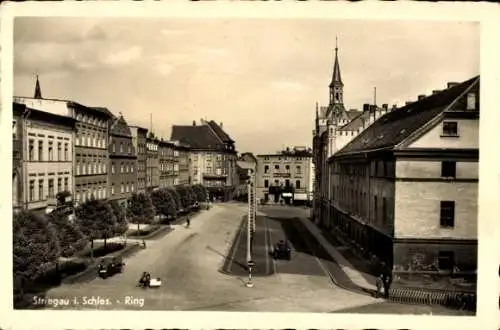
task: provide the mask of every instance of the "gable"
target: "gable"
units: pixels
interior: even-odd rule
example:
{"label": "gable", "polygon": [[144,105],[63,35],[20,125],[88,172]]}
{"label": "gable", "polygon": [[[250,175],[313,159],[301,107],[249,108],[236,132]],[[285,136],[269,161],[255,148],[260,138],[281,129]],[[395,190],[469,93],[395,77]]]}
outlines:
{"label": "gable", "polygon": [[[469,119],[441,118],[422,135],[408,145],[407,148],[475,148],[479,148],[479,119]],[[457,130],[458,136],[455,137],[443,136],[443,122],[457,122]]]}

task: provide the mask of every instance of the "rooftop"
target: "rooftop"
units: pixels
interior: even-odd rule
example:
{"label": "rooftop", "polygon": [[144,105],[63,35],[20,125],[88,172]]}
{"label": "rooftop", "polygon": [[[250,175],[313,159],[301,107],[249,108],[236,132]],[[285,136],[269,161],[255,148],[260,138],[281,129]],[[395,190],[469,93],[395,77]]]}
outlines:
{"label": "rooftop", "polygon": [[194,149],[211,149],[226,150],[226,144],[234,142],[229,136],[215,121],[211,120],[212,121],[205,121],[200,125],[192,124],[194,125],[173,125],[172,127],[171,140],[175,140],[181,143],[190,145]]}
{"label": "rooftop", "polygon": [[356,137],[334,156],[339,156],[362,151],[368,151],[386,148],[393,148],[408,137],[414,132],[428,122],[446,110],[456,102],[461,105],[463,104],[462,98],[466,92],[473,88],[479,88],[479,84],[480,78],[477,76],[464,82],[415,102],[411,103],[387,113],[381,117],[365,130]]}

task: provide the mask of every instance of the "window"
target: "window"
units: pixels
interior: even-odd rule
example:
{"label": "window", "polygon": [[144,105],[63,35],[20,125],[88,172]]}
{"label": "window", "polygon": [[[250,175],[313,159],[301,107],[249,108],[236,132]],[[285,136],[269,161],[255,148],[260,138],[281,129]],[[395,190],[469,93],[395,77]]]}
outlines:
{"label": "window", "polygon": [[35,189],[35,180],[30,180],[29,191],[29,200],[30,202],[34,201]]}
{"label": "window", "polygon": [[116,150],[115,149],[115,142],[114,142],[111,144],[112,148],[112,149],[113,154]]}
{"label": "window", "polygon": [[62,161],[62,143],[60,142],[58,142],[57,147],[57,161]]}
{"label": "window", "polygon": [[35,140],[31,139],[29,141],[29,161],[33,161],[34,159],[34,141]]}
{"label": "window", "polygon": [[54,196],[54,179],[49,179],[48,182],[48,196],[49,198],[53,198]]}
{"label": "window", "polygon": [[458,123],[456,122],[451,122],[447,121],[449,122],[443,122],[443,132],[442,136],[458,136]]}
{"label": "window", "polygon": [[123,163],[121,163],[120,168],[120,173],[124,173],[124,167]]}
{"label": "window", "polygon": [[277,180],[274,180],[274,183],[276,186],[279,185],[279,180],[275,179]]}
{"label": "window", "polygon": [[44,181],[43,179],[39,179],[38,182],[38,200],[43,200],[44,198]]}
{"label": "window", "polygon": [[285,186],[288,187],[290,186],[290,180],[286,179],[285,182]]}
{"label": "window", "polygon": [[120,192],[123,193],[124,193],[124,185],[122,182]]}
{"label": "window", "polygon": [[264,173],[268,173],[269,171],[269,166],[267,165],[265,165],[264,169]]}
{"label": "window", "polygon": [[290,167],[291,166],[287,165],[285,167],[287,173],[291,172],[290,171]]}
{"label": "window", "polygon": [[296,180],[296,181],[295,185],[297,189],[300,189],[301,188],[300,184],[300,180]]}
{"label": "window", "polygon": [[64,178],[64,189],[65,191],[69,191],[69,180],[66,176],[66,178]]}
{"label": "window", "polygon": [[269,186],[269,180],[265,180],[264,183],[265,188],[268,188]]}
{"label": "window", "polygon": [[38,161],[43,161],[43,141],[38,141]]}
{"label": "window", "polygon": [[453,270],[454,264],[454,252],[452,251],[439,251],[438,254],[438,268],[441,270],[446,270],[450,271]]}
{"label": "window", "polygon": [[455,202],[453,201],[441,201],[440,204],[440,223],[441,227],[454,227],[455,206]]}
{"label": "window", "polygon": [[69,152],[68,143],[65,143],[64,150],[64,160],[67,161],[69,160]]}
{"label": "window", "polygon": [[115,193],[115,187],[113,183],[111,189],[111,194],[114,195]]}
{"label": "window", "polygon": [[468,93],[467,96],[467,110],[476,110],[476,94],[474,93]]}
{"label": "window", "polygon": [[13,132],[13,139],[16,139],[17,137],[17,127],[16,123],[17,124],[16,120],[13,120],[12,128]]}
{"label": "window", "polygon": [[374,196],[374,221],[377,222],[378,220],[378,203],[377,196]]}
{"label": "window", "polygon": [[275,170],[279,170],[279,165],[275,165]]}
{"label": "window", "polygon": [[456,162],[454,161],[443,161],[441,164],[441,176],[444,177],[451,177],[455,178],[456,176]]}
{"label": "window", "polygon": [[97,162],[96,164],[94,161],[94,174],[98,174]]}
{"label": "window", "polygon": [[120,153],[123,153],[123,142],[120,142]]}
{"label": "window", "polygon": [[57,192],[61,192],[62,190],[62,178],[58,178],[57,191]]}
{"label": "window", "polygon": [[51,141],[49,141],[48,150],[48,159],[49,161],[53,161],[54,160],[53,157],[53,142]]}
{"label": "window", "polygon": [[296,169],[297,174],[300,174],[301,172],[301,167],[302,166],[298,165],[297,164]]}
{"label": "window", "polygon": [[90,163],[88,163],[87,166],[88,166],[87,171],[88,174],[91,174],[91,170],[92,168]]}
{"label": "window", "polygon": [[112,174],[116,173],[115,172],[115,166],[113,163],[111,169]]}

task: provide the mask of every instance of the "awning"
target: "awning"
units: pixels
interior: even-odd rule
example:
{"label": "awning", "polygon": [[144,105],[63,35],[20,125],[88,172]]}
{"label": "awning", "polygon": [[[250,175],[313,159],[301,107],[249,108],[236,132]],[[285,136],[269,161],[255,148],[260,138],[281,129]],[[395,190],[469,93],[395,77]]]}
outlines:
{"label": "awning", "polygon": [[294,198],[294,200],[308,200],[308,194],[306,193],[295,193]]}

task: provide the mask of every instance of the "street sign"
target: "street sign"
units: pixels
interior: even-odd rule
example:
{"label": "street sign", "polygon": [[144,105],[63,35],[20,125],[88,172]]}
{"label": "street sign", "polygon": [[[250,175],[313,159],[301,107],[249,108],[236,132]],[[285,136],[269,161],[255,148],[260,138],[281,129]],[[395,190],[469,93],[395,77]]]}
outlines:
{"label": "street sign", "polygon": [[254,267],[255,266],[255,262],[253,260],[249,260],[247,263],[248,267]]}

